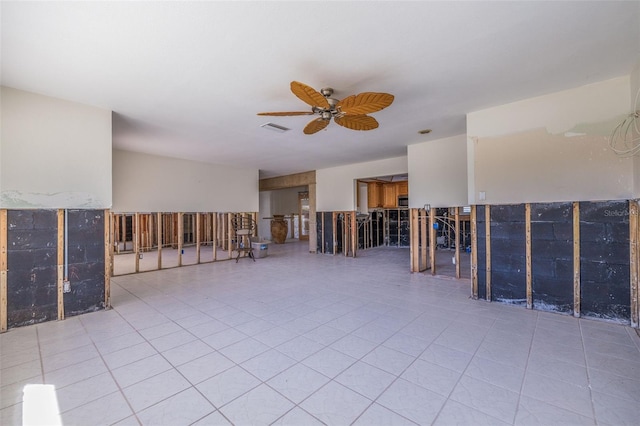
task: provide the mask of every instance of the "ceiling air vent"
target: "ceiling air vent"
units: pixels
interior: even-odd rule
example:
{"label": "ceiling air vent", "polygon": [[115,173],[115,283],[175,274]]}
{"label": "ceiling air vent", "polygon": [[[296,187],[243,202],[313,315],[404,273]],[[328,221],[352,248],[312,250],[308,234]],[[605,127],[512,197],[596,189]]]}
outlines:
{"label": "ceiling air vent", "polygon": [[283,133],[290,130],[290,129],[283,126],[281,126],[270,122],[262,125],[260,127],[274,131],[281,133]]}

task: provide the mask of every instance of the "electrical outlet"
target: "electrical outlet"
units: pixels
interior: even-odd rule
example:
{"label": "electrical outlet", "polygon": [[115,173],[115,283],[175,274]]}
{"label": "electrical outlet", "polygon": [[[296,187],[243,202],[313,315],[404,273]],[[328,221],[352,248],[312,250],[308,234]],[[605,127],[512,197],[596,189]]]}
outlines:
{"label": "electrical outlet", "polygon": [[479,193],[479,197],[478,197],[480,201],[482,201],[486,200],[486,192],[484,191],[480,191]]}
{"label": "electrical outlet", "polygon": [[63,282],[63,293],[67,293],[71,292],[71,286],[70,281],[66,280],[64,281]]}

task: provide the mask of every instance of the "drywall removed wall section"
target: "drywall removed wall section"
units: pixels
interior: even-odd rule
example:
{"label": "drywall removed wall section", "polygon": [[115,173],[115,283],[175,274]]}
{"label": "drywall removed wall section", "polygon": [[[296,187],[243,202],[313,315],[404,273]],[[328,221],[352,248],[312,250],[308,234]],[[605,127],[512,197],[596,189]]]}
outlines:
{"label": "drywall removed wall section", "polygon": [[105,235],[104,231],[105,221],[105,210],[68,210],[68,275],[71,291],[64,294],[64,308],[65,318],[72,316],[104,309],[105,305]]}
{"label": "drywall removed wall section", "polygon": [[406,156],[387,159],[369,162],[357,163],[336,167],[318,170],[316,172],[316,198],[317,202],[316,211],[355,211],[357,206],[356,191],[357,179],[398,174],[404,174],[408,172],[407,160]]}
{"label": "drywall removed wall section", "polygon": [[258,211],[259,202],[258,187],[258,170],[204,163],[119,150],[113,150],[113,212],[122,212],[188,211],[195,212],[218,211]]}
{"label": "drywall removed wall section", "polygon": [[[65,246],[64,210],[6,210],[7,222],[7,270],[6,323],[9,328],[24,326],[104,309],[106,302],[105,251],[105,210],[67,210],[67,230],[66,234],[67,248],[67,261],[63,254]],[[68,292],[62,294],[64,273],[70,284]]]}
{"label": "drywall removed wall section", "polygon": [[532,296],[533,307],[537,309],[571,314],[574,308],[573,283],[574,266],[573,261],[573,207],[571,202],[565,203],[532,204],[531,208]]}
{"label": "drywall removed wall section", "polygon": [[580,203],[580,265],[581,287],[581,310],[583,315],[592,317],[624,322],[628,322],[630,315],[630,248],[629,205],[627,201],[614,201],[610,202],[600,202]]}
{"label": "drywall removed wall section", "polygon": [[58,274],[57,257],[58,249],[57,245],[58,227],[57,210],[8,210],[7,215],[7,320],[8,329],[58,319],[58,303],[57,278]]}
{"label": "drywall removed wall section", "polygon": [[[477,282],[473,284],[477,289],[477,298],[524,306],[535,309],[609,320],[626,324],[630,324],[632,299],[631,275],[629,201],[613,201],[476,206],[477,258]],[[526,252],[530,241],[531,251]]]}
{"label": "drywall removed wall section", "polygon": [[111,170],[112,142],[111,111],[26,92],[2,86],[0,95],[2,114],[0,172],[0,208],[20,209],[75,208],[110,208],[112,201],[112,187]]}
{"label": "drywall removed wall section", "polygon": [[550,202],[575,200],[630,199],[633,194],[633,159],[620,159],[609,149],[607,138],[619,120],[628,113],[630,80],[628,76],[467,114],[469,181],[469,203],[504,204],[530,202]]}
{"label": "drywall removed wall section", "polygon": [[466,205],[468,196],[467,181],[467,146],[466,135],[460,135],[452,137],[408,146],[409,200],[409,208],[423,208],[426,203],[433,207],[442,207]]}
{"label": "drywall removed wall section", "polygon": [[491,295],[491,300],[512,304],[521,305],[526,305],[526,294],[525,290],[526,282],[525,235],[525,205],[505,205],[491,206],[490,213],[490,233]]}

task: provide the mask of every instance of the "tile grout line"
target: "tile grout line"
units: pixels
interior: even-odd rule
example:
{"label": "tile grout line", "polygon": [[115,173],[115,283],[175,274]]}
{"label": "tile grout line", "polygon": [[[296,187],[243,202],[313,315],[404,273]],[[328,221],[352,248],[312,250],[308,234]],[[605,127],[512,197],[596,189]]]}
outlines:
{"label": "tile grout line", "polygon": [[516,410],[513,417],[512,424],[515,424],[518,414],[520,410],[521,402],[522,397],[525,383],[527,379],[527,375],[530,361],[531,357],[531,353],[534,342],[535,337],[538,331],[540,316],[537,312],[536,314],[535,325],[529,344],[529,350],[527,356],[527,361],[525,365],[522,381],[520,385],[520,389],[518,393],[517,403],[516,406]]}
{"label": "tile grout line", "polygon": [[584,333],[582,325],[582,320],[579,318],[577,318],[580,331],[580,335],[582,347],[582,352],[584,356],[585,360],[585,364],[587,377],[587,387],[589,391],[591,410],[593,419],[597,426],[598,422],[599,423],[596,415],[595,406],[594,396],[591,381],[589,362],[586,353],[586,348],[584,345]]}

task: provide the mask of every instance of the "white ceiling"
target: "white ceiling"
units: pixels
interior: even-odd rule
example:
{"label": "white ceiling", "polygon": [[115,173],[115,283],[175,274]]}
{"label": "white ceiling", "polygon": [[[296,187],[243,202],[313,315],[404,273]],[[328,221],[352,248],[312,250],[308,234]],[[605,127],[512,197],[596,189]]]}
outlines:
{"label": "white ceiling", "polygon": [[[363,2],[322,1],[274,2],[19,2],[1,1],[2,85],[114,110],[113,141],[117,148],[208,162],[258,168],[265,177],[405,155],[407,145],[465,133],[465,113],[631,73],[640,55],[640,2]],[[350,130],[331,123],[324,131],[308,136],[301,131],[313,117],[262,117],[255,114],[264,111],[303,111],[309,108],[288,90],[293,79],[317,88],[333,86],[335,99],[366,91],[392,93],[396,100],[385,110],[372,114],[380,123],[379,129],[363,132]],[[293,129],[279,134],[259,127],[269,121]],[[432,128],[430,135],[418,135],[419,129]]]}

